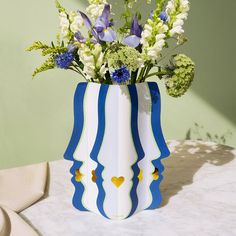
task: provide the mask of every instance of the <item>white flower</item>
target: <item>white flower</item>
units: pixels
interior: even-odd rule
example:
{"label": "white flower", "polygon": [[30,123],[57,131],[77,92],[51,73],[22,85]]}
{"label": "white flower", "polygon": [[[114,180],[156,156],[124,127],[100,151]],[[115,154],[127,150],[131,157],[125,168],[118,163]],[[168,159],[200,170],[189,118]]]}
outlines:
{"label": "white flower", "polygon": [[177,19],[187,20],[188,13],[186,11],[185,13],[181,13],[176,16],[176,20]]}
{"label": "white flower", "polygon": [[105,75],[108,69],[107,70],[106,65],[102,65],[99,71],[100,76],[103,78]]}
{"label": "white flower", "polygon": [[93,20],[97,19],[102,13],[104,8],[104,4],[98,4],[100,5],[93,4],[91,5],[90,5],[86,8],[86,12],[90,15]]}
{"label": "white flower", "polygon": [[79,50],[78,49],[78,54],[80,58],[80,61],[84,64],[84,68],[83,71],[86,76],[87,80],[91,80],[91,77],[94,81],[98,81],[98,77],[102,77],[102,79],[105,75],[107,70],[105,63],[104,65],[104,53],[102,52],[102,48],[100,44],[95,44],[91,49],[88,45],[84,44],[81,44]]}
{"label": "white flower", "polygon": [[96,19],[102,14],[105,4],[107,4],[107,1],[105,0],[89,0],[90,5],[86,8],[86,11],[94,21]]}
{"label": "white flower", "polygon": [[159,57],[163,48],[165,44],[166,33],[168,30],[168,26],[162,21],[155,23],[151,20],[149,19],[145,25],[144,27],[144,31],[142,32],[141,43],[143,46],[143,50],[146,54],[146,57],[144,54],[144,57],[145,59],[155,61]]}
{"label": "white flower", "polygon": [[175,9],[175,7],[174,0],[170,0],[167,4],[166,8],[166,12],[169,16],[172,12],[173,14],[173,12]]}
{"label": "white flower", "polygon": [[67,17],[67,14],[63,12],[62,11],[59,15],[60,23],[60,28],[62,36],[63,36],[65,37],[68,33],[69,28],[70,24],[70,23]]}
{"label": "white flower", "polygon": [[170,36],[173,36],[177,34],[178,35],[180,35],[184,33],[184,31],[182,27],[183,26],[179,26],[172,28],[169,32]]}
{"label": "white flower", "polygon": [[[188,15],[189,7],[189,0],[170,0],[167,4],[166,9],[166,13],[170,16],[170,20],[169,28],[170,28],[169,35],[172,37],[176,35],[177,35],[177,38],[182,34],[184,33],[183,27],[184,23],[184,20],[186,20]],[[171,21],[173,18],[174,20],[175,21]]]}
{"label": "white flower", "polygon": [[72,11],[71,13],[70,11],[69,18],[71,23],[70,28],[73,33],[75,33],[79,31],[83,26],[84,22],[82,17],[74,11]]}

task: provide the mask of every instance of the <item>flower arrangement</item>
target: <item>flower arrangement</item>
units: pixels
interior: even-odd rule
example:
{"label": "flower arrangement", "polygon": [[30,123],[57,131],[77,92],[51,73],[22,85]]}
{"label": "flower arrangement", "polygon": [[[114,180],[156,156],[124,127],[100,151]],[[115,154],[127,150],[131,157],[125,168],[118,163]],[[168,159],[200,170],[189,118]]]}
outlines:
{"label": "flower arrangement", "polygon": [[[114,15],[111,4],[106,0],[88,0],[89,5],[86,9],[86,13],[78,10],[77,12],[73,11],[68,13],[64,7],[56,0],[56,8],[58,9],[60,21],[60,33],[58,33],[56,43],[52,43],[48,45],[39,41],[33,43],[27,50],[41,50],[43,56],[49,56],[47,60],[38,68],[33,72],[33,77],[39,73],[50,69],[57,68],[72,70],[80,74],[83,78],[89,82],[103,83],[108,84],[131,84],[144,82],[149,78],[153,76],[164,80],[168,94],[174,97],[178,97],[184,94],[190,86],[194,77],[195,67],[194,62],[184,54],[172,55],[168,65],[162,65],[161,63],[169,54],[170,40],[175,40],[176,45],[174,49],[184,44],[187,40],[184,34],[183,25],[188,16],[189,4],[189,0],[169,0],[166,4],[166,0],[156,0],[156,8],[151,12],[149,17],[143,25],[141,24],[142,17],[140,13],[134,11],[134,6],[139,0],[123,0],[125,9],[121,17],[124,21],[124,24],[117,28],[112,16]],[[151,0],[145,0],[147,4],[151,4]],[[86,34],[82,33],[87,28]]]}

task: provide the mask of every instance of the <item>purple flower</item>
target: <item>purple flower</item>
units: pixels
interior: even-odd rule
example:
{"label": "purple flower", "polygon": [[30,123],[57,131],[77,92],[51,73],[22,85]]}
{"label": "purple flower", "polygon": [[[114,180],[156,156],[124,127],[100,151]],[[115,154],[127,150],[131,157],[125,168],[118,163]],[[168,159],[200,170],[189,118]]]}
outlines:
{"label": "purple flower", "polygon": [[55,62],[58,67],[62,69],[68,69],[68,68],[71,64],[74,59],[74,55],[73,52],[69,52],[68,50],[68,52],[60,54],[58,54],[55,58]]}
{"label": "purple flower", "polygon": [[78,46],[72,43],[71,43],[69,44],[68,44],[67,48],[67,52],[69,52],[73,53],[77,47]]}
{"label": "purple flower", "polygon": [[112,76],[112,80],[113,80],[119,84],[123,83],[130,79],[130,73],[126,66],[124,66],[118,69],[113,72],[111,78]]}
{"label": "purple flower", "polygon": [[116,38],[116,33],[109,27],[113,26],[113,22],[111,22],[109,21],[110,11],[110,5],[108,4],[107,3],[104,7],[103,11],[101,16],[98,17],[93,28],[91,20],[88,17],[87,15],[80,11],[79,12],[81,15],[87,28],[90,30],[96,41],[100,41],[111,42],[115,40]]}
{"label": "purple flower", "polygon": [[[94,37],[97,41],[99,40],[97,32],[93,29],[92,24],[90,20],[87,15],[80,11],[78,11],[81,15],[84,21],[85,26],[90,30],[91,30],[91,32]],[[79,36],[79,40],[81,35],[77,35]]]}
{"label": "purple flower", "polygon": [[124,38],[123,42],[124,44],[129,46],[135,48],[140,45],[141,36],[143,28],[142,27],[138,22],[137,16],[134,16],[131,26],[131,32],[130,36],[129,36],[125,38]]}
{"label": "purple flower", "polygon": [[81,43],[85,43],[86,41],[86,40],[82,35],[80,31],[79,31],[74,34],[75,40],[76,40]]}
{"label": "purple flower", "polygon": [[108,4],[107,3],[104,7],[103,11],[101,16],[98,17],[95,23],[94,29],[95,29],[98,35],[98,38],[102,41],[108,42],[112,42],[116,39],[116,35],[115,31],[114,31],[110,28],[113,24],[113,23],[109,21],[110,11],[110,5]]}
{"label": "purple flower", "polygon": [[162,11],[160,14],[159,18],[165,23],[166,23],[168,19],[168,14],[167,16],[166,12]]}

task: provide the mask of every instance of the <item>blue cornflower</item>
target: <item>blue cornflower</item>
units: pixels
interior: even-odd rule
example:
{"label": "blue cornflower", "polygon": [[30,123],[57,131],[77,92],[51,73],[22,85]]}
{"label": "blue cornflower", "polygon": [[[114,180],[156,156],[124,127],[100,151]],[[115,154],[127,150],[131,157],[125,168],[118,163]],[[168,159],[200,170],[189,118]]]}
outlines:
{"label": "blue cornflower", "polygon": [[166,12],[162,11],[160,14],[159,18],[165,23],[166,23],[168,19],[168,14],[167,16]]}
{"label": "blue cornflower", "polygon": [[55,57],[55,61],[57,66],[62,69],[68,69],[68,68],[71,64],[74,59],[74,55],[73,52],[64,52],[66,53],[59,54]]}
{"label": "blue cornflower", "polygon": [[130,73],[126,66],[124,66],[120,68],[115,70],[112,74],[112,79],[119,84],[123,83],[130,79]]}

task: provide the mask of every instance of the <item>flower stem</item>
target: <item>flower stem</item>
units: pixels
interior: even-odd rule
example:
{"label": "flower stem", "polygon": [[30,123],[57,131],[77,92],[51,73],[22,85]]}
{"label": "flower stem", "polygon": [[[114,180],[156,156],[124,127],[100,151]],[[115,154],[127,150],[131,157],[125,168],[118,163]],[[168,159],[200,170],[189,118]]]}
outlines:
{"label": "flower stem", "polygon": [[86,78],[82,72],[80,70],[74,63],[69,69],[74,70],[72,71],[79,73],[86,81]]}
{"label": "flower stem", "polygon": [[164,71],[155,72],[145,76],[144,79],[146,79],[153,76],[162,76],[167,74],[167,71],[166,71],[162,70]]}

